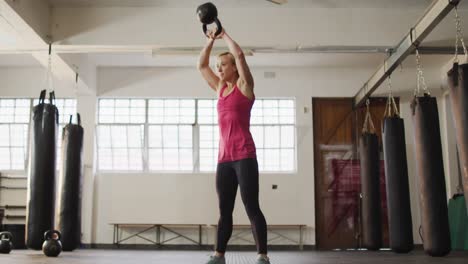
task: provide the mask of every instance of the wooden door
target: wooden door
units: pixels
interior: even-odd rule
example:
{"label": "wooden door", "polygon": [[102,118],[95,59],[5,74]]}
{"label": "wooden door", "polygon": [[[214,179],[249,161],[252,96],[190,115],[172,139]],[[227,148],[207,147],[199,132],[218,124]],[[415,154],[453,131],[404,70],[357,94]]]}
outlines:
{"label": "wooden door", "polygon": [[[316,221],[316,243],[318,249],[338,249],[359,248],[360,221],[359,212],[360,175],[357,145],[362,129],[366,110],[365,106],[354,111],[352,98],[313,98],[314,154]],[[372,98],[369,107],[379,141],[381,147],[381,124],[386,102],[385,98]],[[388,246],[388,225],[385,211],[383,215],[383,228],[384,246]],[[383,165],[381,171],[383,172]]]}

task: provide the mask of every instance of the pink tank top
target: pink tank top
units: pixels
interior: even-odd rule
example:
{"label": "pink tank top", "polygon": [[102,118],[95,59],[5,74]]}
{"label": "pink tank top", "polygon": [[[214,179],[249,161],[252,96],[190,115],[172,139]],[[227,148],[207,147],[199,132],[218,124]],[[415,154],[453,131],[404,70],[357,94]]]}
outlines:
{"label": "pink tank top", "polygon": [[241,93],[236,84],[231,93],[224,97],[223,94],[227,86],[227,85],[221,89],[217,104],[218,118],[220,137],[218,159],[218,163],[233,161],[249,158],[256,158],[256,148],[251,134],[249,129],[250,125],[250,114],[255,98],[251,100]]}

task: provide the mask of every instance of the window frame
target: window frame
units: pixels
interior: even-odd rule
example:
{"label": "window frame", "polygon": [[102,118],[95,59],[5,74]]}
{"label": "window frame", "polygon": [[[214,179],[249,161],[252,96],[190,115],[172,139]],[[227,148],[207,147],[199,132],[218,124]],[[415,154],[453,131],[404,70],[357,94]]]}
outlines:
{"label": "window frame", "polygon": [[[104,97],[98,98],[96,126],[95,132],[96,138],[96,163],[97,173],[102,174],[162,174],[166,173],[171,174],[212,174],[216,171],[216,167],[212,170],[200,170],[200,140],[201,126],[210,126],[217,127],[219,123],[206,123],[200,124],[198,111],[199,109],[199,101],[206,100],[217,102],[217,98],[185,98],[181,97],[175,98],[164,97],[150,98],[120,98]],[[150,146],[149,145],[149,128],[151,125],[168,126],[178,126],[189,125],[185,123],[149,123],[149,100],[194,100],[195,103],[194,108],[195,114],[194,123],[191,124],[192,128],[192,170],[150,170],[149,157]],[[144,127],[143,146],[142,152],[143,158],[142,170],[104,170],[100,169],[99,158],[99,138],[98,129],[99,125],[121,125],[125,126],[143,124]],[[117,100],[124,99],[128,100],[135,99],[145,100],[145,123],[101,123],[99,114],[100,112],[100,100]],[[270,124],[266,123],[258,124],[251,124],[251,127],[256,126],[260,127],[273,126],[279,127],[281,138],[281,126],[293,126],[294,140],[292,150],[294,154],[292,168],[292,170],[260,170],[261,173],[272,174],[290,174],[297,173],[297,128],[296,97],[289,97],[287,98],[258,98],[257,100],[267,101],[270,100],[282,101],[280,100],[291,100],[293,104],[292,108],[294,114],[292,123],[284,123]],[[281,154],[281,145],[278,148]],[[263,147],[262,149],[268,149]]]}

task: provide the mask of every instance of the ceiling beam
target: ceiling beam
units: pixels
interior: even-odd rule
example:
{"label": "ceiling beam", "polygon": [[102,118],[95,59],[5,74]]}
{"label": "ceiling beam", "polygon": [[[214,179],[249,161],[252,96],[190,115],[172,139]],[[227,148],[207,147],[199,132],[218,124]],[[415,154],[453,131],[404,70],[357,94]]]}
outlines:
{"label": "ceiling beam", "polygon": [[[146,53],[152,55],[198,55],[203,48],[202,46],[172,47],[166,47],[146,45],[82,45],[69,45],[57,44],[53,46],[53,52],[57,54],[63,53],[68,54],[112,53],[114,54],[139,53]],[[327,46],[322,45],[318,46],[310,46],[306,47],[302,46],[286,47],[243,46],[244,52],[249,55],[262,54],[294,54],[298,53],[305,54],[383,54],[395,53],[396,48],[387,46]],[[46,53],[49,47],[41,46],[19,47],[9,46],[4,47],[0,47],[0,54],[19,54]],[[452,47],[442,47],[423,46],[419,47],[419,54],[454,54],[456,48]],[[213,47],[213,54],[227,50],[226,47]]]}
{"label": "ceiling beam", "polygon": [[366,100],[380,85],[401,63],[406,57],[415,51],[415,50],[429,33],[437,26],[454,7],[456,7],[461,0],[435,0],[432,4],[426,11],[424,15],[420,18],[416,24],[404,38],[400,42],[391,54],[355,95],[354,98],[354,107],[356,108],[362,105]]}
{"label": "ceiling beam", "polygon": [[[50,20],[51,14],[48,0],[23,0],[19,1],[11,0],[0,0],[0,15],[4,24],[10,28],[9,32],[13,32],[17,41],[14,47],[8,46],[0,49],[10,49],[22,50],[32,47],[37,47],[29,52],[40,64],[47,68],[49,64],[49,48]],[[52,58],[52,73],[56,78],[70,82],[75,82],[76,73],[79,69],[74,68],[54,52],[52,46],[51,60]],[[83,85],[79,87],[84,90],[80,92],[88,94],[96,94],[95,87],[89,87],[89,85]]]}

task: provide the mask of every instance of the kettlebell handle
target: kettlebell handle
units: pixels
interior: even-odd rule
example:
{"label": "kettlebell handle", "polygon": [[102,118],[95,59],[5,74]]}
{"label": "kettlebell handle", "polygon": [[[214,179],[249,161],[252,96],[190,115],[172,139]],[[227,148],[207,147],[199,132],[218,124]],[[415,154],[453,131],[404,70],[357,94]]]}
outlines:
{"label": "kettlebell handle", "polygon": [[0,235],[0,240],[10,240],[10,242],[13,238],[13,236],[11,232],[10,232],[4,231],[6,232],[1,232]]}
{"label": "kettlebell handle", "polygon": [[[61,240],[61,233],[59,231],[55,230],[49,230],[45,232],[44,237],[45,241],[53,239],[54,240]],[[54,239],[52,238],[54,234],[57,234],[58,238],[56,239]]]}
{"label": "kettlebell handle", "polygon": [[[218,18],[215,18],[214,21],[215,24],[216,22],[217,31],[216,29],[215,36],[219,35],[222,31],[222,27],[221,23]],[[207,24],[203,24],[203,31],[206,36],[208,30],[207,28]]]}

